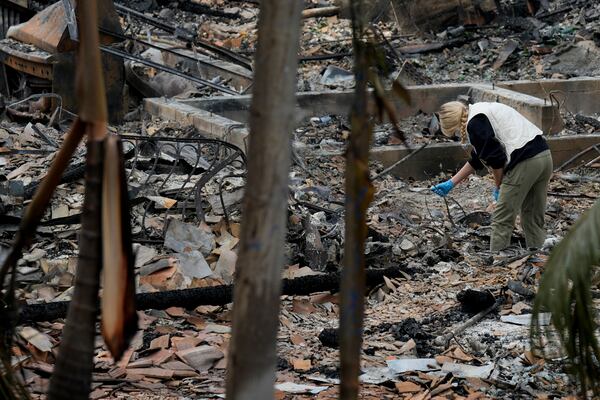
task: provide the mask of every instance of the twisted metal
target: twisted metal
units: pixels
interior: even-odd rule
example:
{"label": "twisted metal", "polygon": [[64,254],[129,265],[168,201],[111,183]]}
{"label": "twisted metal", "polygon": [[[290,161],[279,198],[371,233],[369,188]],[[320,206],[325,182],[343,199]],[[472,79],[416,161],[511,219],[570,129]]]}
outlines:
{"label": "twisted metal", "polygon": [[[130,197],[135,205],[141,207],[141,231],[135,235],[136,241],[162,242],[167,228],[167,222],[170,216],[179,214],[184,221],[204,221],[206,203],[203,198],[203,190],[209,182],[215,181],[226,221],[230,222],[223,199],[223,181],[227,176],[245,177],[246,165],[246,157],[242,150],[234,145],[217,139],[153,137],[134,135],[121,135],[123,143]],[[172,207],[157,208],[151,197],[158,196],[177,201]],[[163,220],[163,227],[159,230],[147,226],[146,221],[151,216],[156,216]],[[224,177],[218,178],[220,171],[225,173]],[[141,176],[141,180],[136,183],[137,175]],[[230,170],[224,171],[230,165]]]}
{"label": "twisted metal", "polygon": [[[195,138],[176,138],[130,135],[122,135],[130,197],[133,201],[137,212],[141,209],[141,231],[135,235],[137,241],[162,242],[167,226],[167,222],[170,216],[177,214],[185,221],[205,221],[205,212],[204,189],[209,182],[215,181],[226,221],[230,222],[223,199],[224,186],[218,176],[222,172],[227,176],[246,177],[246,157],[242,150],[234,145],[217,139]],[[152,198],[154,196],[164,197],[176,201],[171,207],[157,208]],[[163,222],[162,229],[151,228],[146,222],[151,216],[160,218]],[[139,175],[141,180],[136,182]]]}

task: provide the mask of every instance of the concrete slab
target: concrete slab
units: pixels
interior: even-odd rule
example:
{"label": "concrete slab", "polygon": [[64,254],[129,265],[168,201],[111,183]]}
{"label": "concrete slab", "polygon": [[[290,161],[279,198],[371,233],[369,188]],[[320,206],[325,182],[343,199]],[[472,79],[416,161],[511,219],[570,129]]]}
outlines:
{"label": "concrete slab", "polygon": [[222,116],[196,107],[181,101],[167,98],[153,98],[144,100],[145,108],[150,114],[159,116],[165,119],[175,120],[185,124],[194,126],[202,133],[208,137],[226,141],[235,145],[247,153],[248,137],[249,133],[245,125]]}
{"label": "concrete slab", "polygon": [[537,97],[550,104],[559,104],[562,111],[568,111],[572,113],[579,113],[591,115],[600,113],[600,79],[592,77],[580,77],[566,80],[553,79],[533,81],[508,81],[498,83],[498,86],[503,88]]}
{"label": "concrete slab", "polygon": [[[411,105],[395,96],[391,96],[400,119],[420,112],[433,113],[445,102],[467,95],[474,101],[484,101],[501,102],[517,109],[547,134],[559,132],[563,126],[557,103],[542,98],[540,93],[563,91],[567,93],[583,93],[593,98],[596,85],[600,86],[600,80],[585,80],[506,82],[497,85],[481,84],[453,84],[412,86],[407,88],[411,97]],[[249,132],[246,126],[250,109],[251,95],[199,99],[176,100],[170,99],[146,99],[145,107],[151,114],[193,125],[207,136],[225,140],[247,150]],[[425,179],[436,175],[442,171],[453,171],[468,159],[469,150],[459,143],[437,143],[430,146],[393,172],[395,176],[404,178]],[[350,91],[340,92],[299,93],[297,97],[296,122],[301,123],[309,117],[321,115],[345,115],[349,112],[354,94]],[[600,135],[580,135],[560,137],[548,137],[556,167],[575,154],[592,145],[600,143]],[[372,157],[387,167],[408,154],[410,150],[399,145],[372,148]],[[569,106],[584,107],[577,101],[571,98]],[[565,82],[572,82],[573,87],[565,86]]]}
{"label": "concrete slab", "polygon": [[[407,88],[411,98],[411,104],[408,104],[394,95],[389,95],[396,107],[399,118],[404,118],[415,114],[420,111],[427,113],[433,113],[444,103],[455,99],[461,95],[467,95],[471,87],[470,85],[454,84],[445,84],[441,85],[434,85],[412,86]],[[345,115],[349,112],[354,94],[352,91],[330,91],[328,92],[303,92],[297,94],[296,120],[299,124],[307,118],[317,115]],[[239,96],[230,96],[214,97],[206,99],[189,99],[177,100],[180,104],[208,111],[241,123],[247,123],[251,100],[251,95],[243,95]],[[149,112],[160,111],[153,107],[147,108]],[[146,99],[147,103],[156,103],[155,99]],[[177,107],[174,102],[169,102],[170,106]]]}

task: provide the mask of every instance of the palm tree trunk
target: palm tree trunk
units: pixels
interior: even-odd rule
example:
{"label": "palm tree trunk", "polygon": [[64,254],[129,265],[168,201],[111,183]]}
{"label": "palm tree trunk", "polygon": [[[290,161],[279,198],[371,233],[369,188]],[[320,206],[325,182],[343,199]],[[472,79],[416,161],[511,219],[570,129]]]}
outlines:
{"label": "palm tree trunk", "polygon": [[82,224],[79,241],[79,253],[74,292],[67,318],[57,360],[51,380],[48,396],[49,400],[87,400],[91,389],[91,380],[93,367],[94,347],[96,332],[96,321],[99,309],[98,295],[101,265],[101,215],[100,211],[102,176],[103,142],[91,140],[88,144],[85,196],[82,217]]}
{"label": "palm tree trunk", "polygon": [[296,0],[261,0],[258,28],[258,46],[255,63],[256,69],[250,117],[250,137],[247,182],[233,306],[233,334],[229,355],[227,383],[227,398],[238,400],[273,399],[276,367],[276,339],[279,322],[279,312],[281,285],[281,269],[284,262],[284,244],[286,229],[286,218],[291,136],[294,118],[297,60],[299,41],[300,14],[304,3]]}
{"label": "palm tree trunk", "polygon": [[364,41],[364,8],[361,0],[353,0],[351,7],[353,26],[354,64],[356,84],[354,101],[351,112],[351,122],[352,128],[346,158],[346,182],[345,186],[346,196],[344,264],[341,286],[340,342],[341,379],[340,399],[349,400],[358,398],[360,365],[364,311],[365,277],[365,265],[364,246],[367,234],[366,212],[373,196],[373,189],[369,176],[369,150],[372,131],[372,125],[369,119],[367,103],[367,78],[369,71],[369,62],[367,48]]}

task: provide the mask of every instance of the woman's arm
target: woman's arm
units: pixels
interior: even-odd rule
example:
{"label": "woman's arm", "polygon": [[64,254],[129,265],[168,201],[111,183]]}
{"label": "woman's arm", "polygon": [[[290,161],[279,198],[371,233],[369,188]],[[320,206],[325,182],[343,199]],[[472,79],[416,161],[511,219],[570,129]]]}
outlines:
{"label": "woman's arm", "polygon": [[497,188],[500,188],[503,178],[504,172],[502,168],[498,169],[492,169],[492,174],[494,178],[495,184]]}
{"label": "woman's arm", "polygon": [[454,185],[456,185],[460,183],[466,179],[475,172],[475,170],[468,161],[451,179]]}

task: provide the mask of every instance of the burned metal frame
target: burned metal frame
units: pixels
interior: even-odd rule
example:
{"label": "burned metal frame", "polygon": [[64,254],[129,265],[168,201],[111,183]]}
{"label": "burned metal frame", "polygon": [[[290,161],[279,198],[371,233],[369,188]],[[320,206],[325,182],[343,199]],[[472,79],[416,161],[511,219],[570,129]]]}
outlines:
{"label": "burned metal frame", "polygon": [[[184,221],[204,222],[206,214],[205,209],[207,204],[205,188],[208,183],[214,182],[212,195],[217,196],[223,212],[211,212],[215,214],[221,214],[229,230],[230,216],[229,211],[223,195],[226,191],[224,186],[232,177],[245,179],[247,162],[245,153],[236,146],[217,139],[199,138],[180,138],[134,135],[119,135],[122,139],[130,206],[133,220],[141,221],[141,229],[133,237],[134,242],[159,244],[163,242],[170,218],[176,215]],[[39,226],[73,225],[81,223],[81,213],[42,221]],[[60,183],[72,182],[83,177],[83,164],[74,162],[64,173]],[[28,187],[21,189],[22,193],[12,192],[12,195],[30,198],[32,193],[38,188],[38,183],[33,183]],[[145,226],[146,221],[154,217],[161,219],[163,223],[159,230]],[[20,217],[4,218],[0,223],[6,228],[20,223]],[[159,209],[154,205],[158,197],[173,203]],[[46,154],[39,151],[20,150],[29,154]],[[177,176],[182,176],[180,185],[172,185]],[[224,170],[230,165],[230,170]],[[136,182],[137,177],[142,178]]]}
{"label": "burned metal frame", "polygon": [[[75,84],[73,78],[75,72],[74,68],[75,52],[52,54],[42,51],[29,53],[12,48],[9,40],[0,42],[0,92],[9,98],[13,96],[12,88],[16,85],[9,83],[16,73],[18,78],[27,80],[33,92],[52,92],[62,97],[62,105],[66,110],[75,111],[78,105],[78,101],[75,95]],[[122,58],[107,53],[102,59],[104,69],[106,76],[108,94],[107,99],[112,123],[119,123],[123,114],[123,87],[125,79],[125,75],[122,63]]]}
{"label": "burned metal frame", "polygon": [[[130,197],[138,199],[137,210],[141,210],[141,232],[135,236],[135,241],[157,243],[162,242],[167,229],[169,217],[175,214],[180,214],[182,219],[204,221],[205,217],[203,194],[203,189],[211,180],[216,179],[219,197],[226,222],[230,221],[223,197],[223,185],[226,180],[233,177],[245,177],[246,157],[242,150],[236,146],[220,140],[203,138],[176,138],[133,135],[121,135],[123,143]],[[165,197],[177,201],[172,207],[165,207],[164,211],[156,208],[151,198],[153,196]],[[146,225],[149,215],[154,213],[159,214],[163,220],[162,230],[154,230]],[[183,183],[176,188],[167,188],[167,183],[176,175],[183,175]],[[135,178],[135,171],[142,171],[146,176],[138,187],[132,182]],[[164,176],[161,183],[151,181],[159,174],[161,169]],[[233,170],[220,177],[216,176],[228,166],[232,166]]]}

